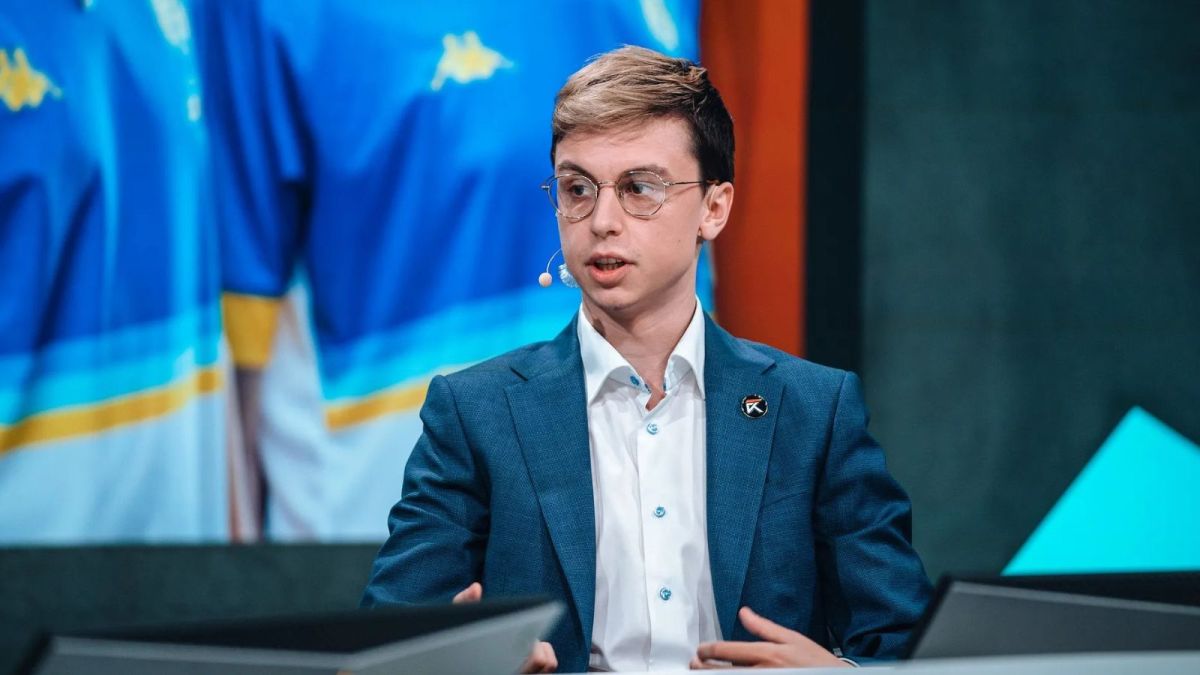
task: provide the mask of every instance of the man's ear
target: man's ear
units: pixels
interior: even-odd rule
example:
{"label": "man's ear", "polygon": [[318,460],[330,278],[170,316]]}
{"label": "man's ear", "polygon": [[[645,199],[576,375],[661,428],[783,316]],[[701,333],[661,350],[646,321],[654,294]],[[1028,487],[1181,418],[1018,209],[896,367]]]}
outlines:
{"label": "man's ear", "polygon": [[713,241],[724,228],[731,212],[734,195],[734,185],[730,182],[724,182],[708,187],[705,198],[704,211],[698,234],[700,239],[707,241]]}

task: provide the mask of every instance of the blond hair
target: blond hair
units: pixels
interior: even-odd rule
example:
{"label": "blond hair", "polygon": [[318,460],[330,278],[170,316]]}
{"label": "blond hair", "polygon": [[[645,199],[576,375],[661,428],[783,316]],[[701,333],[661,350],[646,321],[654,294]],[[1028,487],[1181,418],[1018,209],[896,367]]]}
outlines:
{"label": "blond hair", "polygon": [[592,133],[624,128],[663,117],[678,117],[688,123],[693,141],[693,152],[701,167],[701,179],[732,183],[734,171],[734,138],[732,120],[717,90],[710,81],[706,69],[686,59],[669,57],[649,49],[628,45],[596,57],[570,77],[557,94],[552,120],[552,143],[550,157],[553,165],[558,143],[571,132]]}

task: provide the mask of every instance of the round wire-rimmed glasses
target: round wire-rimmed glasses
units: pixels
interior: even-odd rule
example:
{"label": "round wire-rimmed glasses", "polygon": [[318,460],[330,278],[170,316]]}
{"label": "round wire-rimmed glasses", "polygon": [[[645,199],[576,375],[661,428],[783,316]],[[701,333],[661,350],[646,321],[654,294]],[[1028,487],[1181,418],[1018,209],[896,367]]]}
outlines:
{"label": "round wire-rimmed glasses", "polygon": [[668,188],[681,185],[706,184],[716,184],[716,180],[678,181],[667,181],[653,171],[636,170],[627,172],[614,181],[597,182],[582,174],[564,174],[550,177],[540,187],[545,190],[552,205],[557,213],[567,220],[575,221],[588,217],[594,210],[597,202],[600,189],[607,186],[612,186],[623,209],[628,214],[637,217],[647,217],[656,214],[668,199]]}

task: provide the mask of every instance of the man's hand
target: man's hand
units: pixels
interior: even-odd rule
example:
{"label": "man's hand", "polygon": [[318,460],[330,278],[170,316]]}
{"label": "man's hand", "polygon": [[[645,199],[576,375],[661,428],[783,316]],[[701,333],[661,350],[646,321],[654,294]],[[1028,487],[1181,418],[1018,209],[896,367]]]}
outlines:
{"label": "man's hand", "polygon": [[[520,673],[553,673],[557,668],[557,661],[555,653],[551,644],[547,642],[538,642],[534,646],[530,655],[521,666]],[[481,601],[483,591],[480,582],[474,582],[454,596],[452,604],[461,604]]]}
{"label": "man's hand", "polygon": [[551,644],[547,642],[541,641],[535,644],[533,650],[528,658],[521,667],[520,673],[552,673],[556,671],[558,665],[555,653]]}
{"label": "man's hand", "polygon": [[849,667],[851,666],[799,632],[788,629],[758,615],[748,607],[741,607],[739,618],[748,631],[766,641],[764,642],[744,642],[726,641],[700,644],[690,665],[690,669],[713,669],[733,667],[760,667],[771,668],[794,667]]}
{"label": "man's hand", "polygon": [[466,588],[455,595],[451,604],[460,604],[478,602],[482,596],[482,587],[480,582],[474,582]]}

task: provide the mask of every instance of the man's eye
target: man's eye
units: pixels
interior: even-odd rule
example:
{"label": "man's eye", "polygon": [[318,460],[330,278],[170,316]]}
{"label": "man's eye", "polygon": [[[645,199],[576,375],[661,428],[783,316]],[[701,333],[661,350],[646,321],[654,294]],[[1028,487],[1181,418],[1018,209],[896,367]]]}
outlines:
{"label": "man's eye", "polygon": [[592,193],[593,189],[586,181],[574,179],[572,180],[565,180],[560,182],[560,190],[566,195],[573,198],[583,198],[588,196]]}
{"label": "man's eye", "polygon": [[639,181],[632,181],[626,185],[626,191],[631,194],[639,196],[650,194],[655,191],[655,186],[651,183]]}

